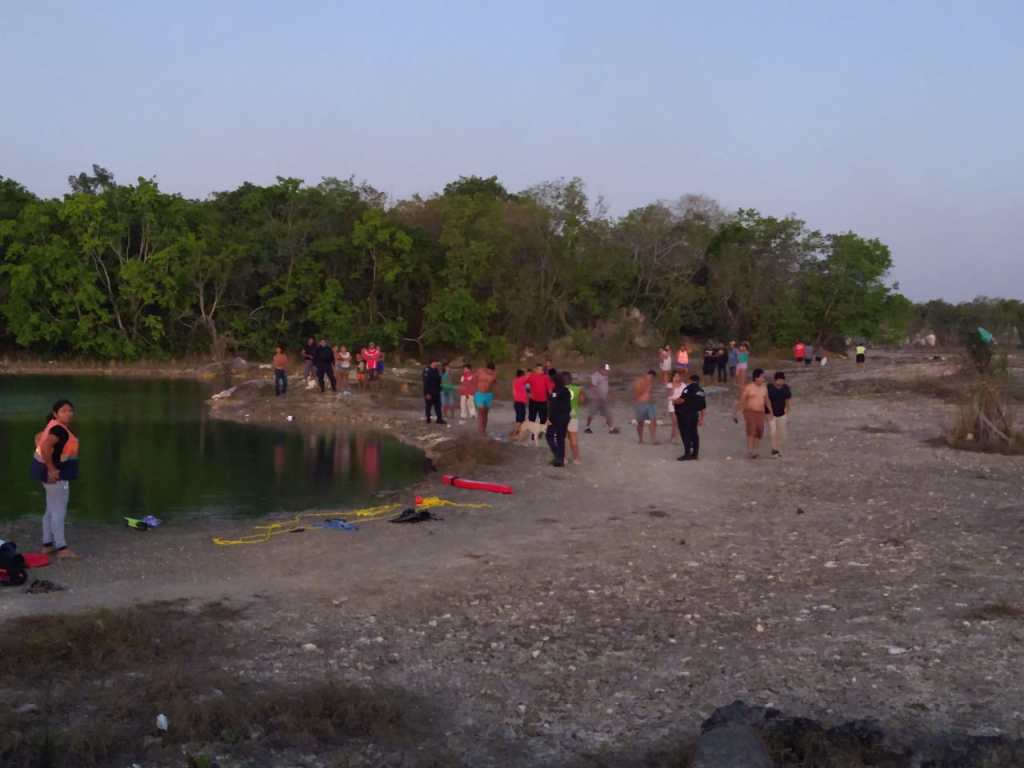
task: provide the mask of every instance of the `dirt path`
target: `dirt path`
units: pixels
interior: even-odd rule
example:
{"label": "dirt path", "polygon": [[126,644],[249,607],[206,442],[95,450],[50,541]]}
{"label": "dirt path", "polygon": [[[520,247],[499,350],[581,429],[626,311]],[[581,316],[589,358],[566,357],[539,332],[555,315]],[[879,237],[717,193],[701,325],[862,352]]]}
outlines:
{"label": "dirt path", "polygon": [[[209,536],[248,532],[243,522],[204,522],[139,534],[123,529],[75,527],[72,535],[86,558],[48,570],[69,591],[40,596],[0,591],[0,618],[176,598],[199,602],[222,599],[245,608],[253,668],[270,679],[303,679],[331,671],[357,683],[388,684],[427,694],[435,704],[442,739],[471,765],[534,765],[611,754],[636,756],[668,739],[690,737],[715,707],[738,698],[824,719],[871,717],[913,731],[942,729],[1022,735],[1024,674],[1022,459],[955,452],[927,444],[951,410],[937,401],[902,395],[862,397],[831,394],[852,373],[840,370],[823,379],[803,370],[790,379],[796,396],[789,448],[781,460],[744,461],[742,435],[729,416],[727,395],[711,389],[700,462],[677,463],[678,445],[637,446],[624,402],[615,409],[623,433],[582,435],[583,465],[552,469],[546,448],[506,446],[507,460],[484,474],[516,487],[516,496],[500,497],[446,489],[432,476],[417,490],[455,500],[492,503],[488,510],[440,510],[443,521],[404,526],[372,521],[353,532],[310,530],[251,547],[213,547]],[[508,431],[513,411],[505,403],[494,412],[494,432]],[[428,433],[410,421],[395,423],[414,438]],[[34,521],[16,531],[31,541]],[[304,642],[317,645],[316,655],[301,651]]]}

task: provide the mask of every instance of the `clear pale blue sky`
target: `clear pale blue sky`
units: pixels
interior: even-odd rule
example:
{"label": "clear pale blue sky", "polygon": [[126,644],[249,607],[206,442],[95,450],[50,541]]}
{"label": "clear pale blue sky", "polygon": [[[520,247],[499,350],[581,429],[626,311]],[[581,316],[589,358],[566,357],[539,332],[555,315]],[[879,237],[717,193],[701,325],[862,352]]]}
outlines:
{"label": "clear pale blue sky", "polygon": [[896,278],[911,298],[967,299],[979,294],[1024,297],[1024,251],[1019,224],[1024,218],[1024,3],[1008,1],[782,2],[364,2],[32,2],[0,5],[0,172],[44,195],[62,194],[69,174],[103,163],[122,181],[155,175],[164,189],[198,197],[248,181],[271,182],[275,175],[358,177],[396,196],[434,192],[459,174],[496,174],[513,190],[547,179],[578,175],[619,214],[650,201],[693,192],[777,215],[795,212],[816,228],[877,236],[893,248]]}

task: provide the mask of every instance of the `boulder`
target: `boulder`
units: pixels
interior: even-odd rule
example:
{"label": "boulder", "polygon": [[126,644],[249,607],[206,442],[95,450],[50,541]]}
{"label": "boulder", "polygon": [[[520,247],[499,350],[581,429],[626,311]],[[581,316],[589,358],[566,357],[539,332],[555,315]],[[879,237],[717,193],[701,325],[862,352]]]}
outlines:
{"label": "boulder", "polygon": [[771,759],[766,745],[758,730],[748,725],[740,724],[727,724],[708,731],[702,734],[697,741],[692,768],[774,768],[774,763]]}

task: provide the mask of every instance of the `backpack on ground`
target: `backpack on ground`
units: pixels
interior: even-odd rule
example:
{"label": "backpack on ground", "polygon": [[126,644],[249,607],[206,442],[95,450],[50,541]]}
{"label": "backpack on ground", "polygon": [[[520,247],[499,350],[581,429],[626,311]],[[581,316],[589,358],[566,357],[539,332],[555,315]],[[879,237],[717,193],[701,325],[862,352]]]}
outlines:
{"label": "backpack on ground", "polygon": [[27,571],[24,558],[18,551],[15,543],[7,541],[0,544],[0,586],[19,586],[27,582]]}

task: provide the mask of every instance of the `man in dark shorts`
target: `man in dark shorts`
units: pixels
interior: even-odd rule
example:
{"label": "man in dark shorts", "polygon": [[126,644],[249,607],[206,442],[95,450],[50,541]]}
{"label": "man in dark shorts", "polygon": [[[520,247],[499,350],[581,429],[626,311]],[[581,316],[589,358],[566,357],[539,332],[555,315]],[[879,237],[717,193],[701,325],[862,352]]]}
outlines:
{"label": "man in dark shorts", "polygon": [[775,373],[772,385],[768,387],[768,395],[770,403],[772,417],[768,424],[771,443],[771,456],[776,457],[781,457],[781,451],[785,442],[788,418],[790,410],[791,392],[786,382],[784,373],[780,371]]}
{"label": "man in dark shorts", "polygon": [[533,373],[530,374],[527,380],[529,391],[528,416],[530,422],[546,423],[548,416],[548,399],[553,387],[553,381],[545,371],[543,364],[537,364]]}

